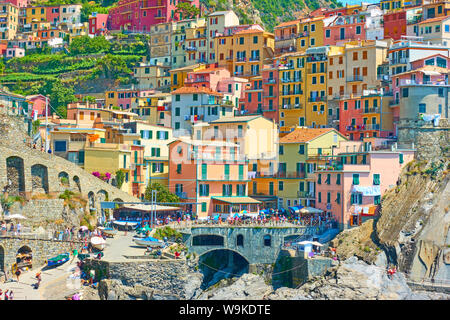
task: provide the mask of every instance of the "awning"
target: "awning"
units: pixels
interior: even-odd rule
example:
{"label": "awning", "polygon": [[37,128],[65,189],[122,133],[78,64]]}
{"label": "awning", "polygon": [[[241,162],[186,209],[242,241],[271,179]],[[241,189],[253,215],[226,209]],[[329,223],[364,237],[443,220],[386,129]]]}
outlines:
{"label": "awning", "polygon": [[288,208],[290,209],[289,210],[293,212],[291,213],[298,213],[301,211],[299,210],[305,207],[302,206],[293,206]]}
{"label": "awning", "polygon": [[211,197],[211,199],[233,204],[259,204],[262,202],[253,198],[243,196],[245,197]]}
{"label": "awning", "polygon": [[309,207],[305,207],[300,210],[301,213],[321,213],[324,211],[316,208],[310,207]]}
{"label": "awning", "polygon": [[176,211],[181,209],[178,207],[169,206],[157,205],[136,204],[126,204],[128,205],[123,205],[123,208],[126,209],[131,209],[141,211],[152,211],[150,210],[159,211]]}
{"label": "awning", "polygon": [[380,187],[379,185],[373,186],[364,186],[354,185],[352,189],[352,193],[362,193],[364,197],[365,196],[377,196],[381,195]]}
{"label": "awning", "polygon": [[428,70],[422,70],[422,74],[423,73],[426,75],[433,76],[437,76],[442,74],[436,71]]}

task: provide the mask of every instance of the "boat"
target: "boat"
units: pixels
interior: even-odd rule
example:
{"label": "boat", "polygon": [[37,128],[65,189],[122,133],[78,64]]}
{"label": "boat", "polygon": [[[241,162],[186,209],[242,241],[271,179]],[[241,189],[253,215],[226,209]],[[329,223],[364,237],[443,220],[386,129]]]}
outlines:
{"label": "boat", "polygon": [[63,264],[69,260],[70,258],[70,254],[68,253],[64,253],[50,259],[48,259],[47,264],[48,267],[58,266]]}
{"label": "boat", "polygon": [[102,227],[97,228],[99,229],[107,236],[113,237],[118,231],[116,229],[112,228]]}
{"label": "boat", "polygon": [[90,240],[91,245],[96,249],[101,251],[102,250],[105,248],[106,241],[103,238],[95,236],[96,237],[92,237]]}
{"label": "boat", "polygon": [[145,247],[160,248],[165,246],[165,242],[161,240],[151,237],[148,237],[144,238],[134,238],[133,240],[137,245]]}
{"label": "boat", "polygon": [[113,223],[119,226],[123,227],[127,225],[128,227],[133,228],[137,227],[141,222],[139,221],[127,221],[115,220],[117,221],[113,221]]}

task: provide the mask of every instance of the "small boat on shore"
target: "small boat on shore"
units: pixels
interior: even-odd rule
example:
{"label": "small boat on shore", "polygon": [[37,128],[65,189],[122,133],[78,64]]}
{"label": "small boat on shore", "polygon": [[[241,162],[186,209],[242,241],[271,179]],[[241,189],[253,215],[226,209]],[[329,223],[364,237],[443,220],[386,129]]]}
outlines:
{"label": "small boat on shore", "polygon": [[106,242],[103,238],[99,237],[92,237],[90,241],[91,245],[96,249],[102,251],[105,247]]}
{"label": "small boat on shore", "polygon": [[115,220],[117,221],[113,221],[113,223],[119,226],[123,226],[128,225],[130,227],[134,227],[141,223],[142,222],[136,221],[129,221]]}
{"label": "small boat on shore", "polygon": [[70,254],[68,253],[64,253],[50,259],[48,259],[47,264],[48,267],[52,267],[61,265],[68,261],[70,258]]}
{"label": "small boat on shore", "polygon": [[116,229],[112,228],[102,227],[97,228],[103,232],[106,236],[111,237],[112,237],[117,234],[118,231]]}
{"label": "small boat on shore", "polygon": [[137,245],[145,247],[160,248],[164,247],[165,246],[165,242],[161,240],[151,237],[147,237],[145,238],[134,238],[133,240]]}

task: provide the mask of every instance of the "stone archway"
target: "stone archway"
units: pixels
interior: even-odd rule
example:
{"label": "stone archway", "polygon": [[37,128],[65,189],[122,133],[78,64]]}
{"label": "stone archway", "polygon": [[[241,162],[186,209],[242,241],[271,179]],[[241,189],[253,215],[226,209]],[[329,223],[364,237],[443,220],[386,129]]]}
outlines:
{"label": "stone archway", "polygon": [[95,196],[94,192],[90,191],[88,194],[89,206],[89,208],[95,208]]}
{"label": "stone archway", "polygon": [[78,188],[78,192],[80,193],[82,192],[80,180],[78,176],[74,176],[73,179],[73,180],[77,187]]}
{"label": "stone archway", "polygon": [[11,156],[6,159],[7,179],[8,191],[10,195],[20,195],[18,194],[25,191],[25,182],[24,165],[24,161],[21,157]]}
{"label": "stone archway", "polygon": [[97,192],[97,198],[99,202],[103,201],[107,201],[108,199],[108,192],[102,189]]}
{"label": "stone archway", "polygon": [[69,188],[70,186],[70,181],[69,176],[67,172],[66,172],[63,171],[58,174],[58,179],[60,182],[62,186]]}
{"label": "stone archway", "polygon": [[32,190],[35,191],[40,192],[47,193],[49,192],[48,179],[48,170],[46,166],[40,164],[36,164],[31,167],[32,185]]}

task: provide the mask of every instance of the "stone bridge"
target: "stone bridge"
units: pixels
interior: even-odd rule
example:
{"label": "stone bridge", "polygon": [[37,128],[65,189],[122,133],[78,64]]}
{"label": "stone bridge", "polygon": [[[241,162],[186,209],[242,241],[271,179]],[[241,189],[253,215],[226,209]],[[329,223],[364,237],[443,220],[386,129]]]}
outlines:
{"label": "stone bridge", "polygon": [[35,237],[24,237],[4,236],[0,236],[0,271],[11,271],[11,267],[16,261],[16,256],[18,253],[31,252],[33,269],[44,265],[47,259],[51,258],[65,252],[70,252],[77,247],[79,251],[84,244],[82,241],[61,241]]}
{"label": "stone bridge", "polygon": [[20,195],[30,199],[32,194],[59,194],[63,192],[67,189],[81,194],[89,198],[89,207],[95,208],[100,212],[100,201],[120,201],[125,202],[129,201],[138,202],[138,199],[97,178],[76,165],[60,157],[50,154],[44,153],[38,150],[30,148],[25,145],[21,148],[12,148],[4,145],[0,145],[0,190],[3,191],[4,187],[9,185],[8,190],[10,195]]}
{"label": "stone bridge", "polygon": [[191,228],[183,229],[179,231],[185,235],[185,243],[191,252],[201,255],[218,250],[225,250],[234,251],[246,259],[249,265],[260,264],[272,264],[276,262],[283,244],[287,240],[292,240],[300,236],[311,236],[316,232],[316,227],[292,226],[283,227],[257,226],[251,227],[241,226],[230,227],[222,226],[193,226]]}

